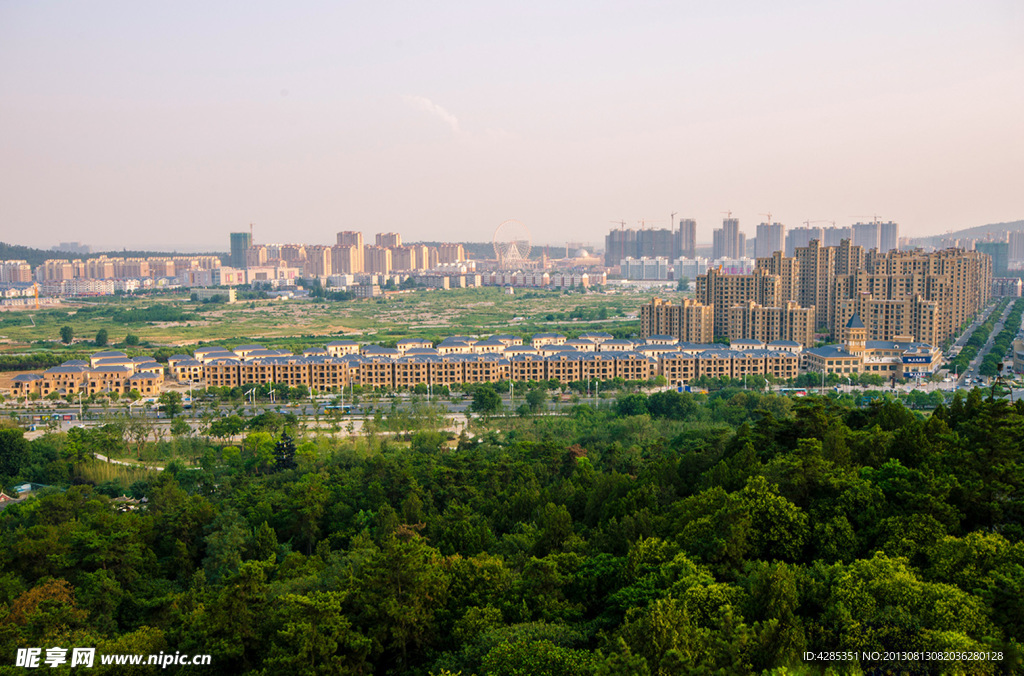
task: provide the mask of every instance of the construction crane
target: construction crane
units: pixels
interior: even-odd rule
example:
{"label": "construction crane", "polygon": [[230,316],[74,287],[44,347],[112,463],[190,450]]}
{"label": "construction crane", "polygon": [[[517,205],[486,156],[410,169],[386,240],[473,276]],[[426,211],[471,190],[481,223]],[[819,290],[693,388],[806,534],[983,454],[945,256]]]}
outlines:
{"label": "construction crane", "polygon": [[767,218],[767,224],[770,225],[772,224],[772,215],[769,211],[768,213],[759,213],[759,215],[766,216]]}
{"label": "construction crane", "polygon": [[722,214],[726,214],[727,218],[730,219],[731,219],[732,215],[732,211],[730,210],[721,212]]}
{"label": "construction crane", "polygon": [[674,229],[676,224],[675,222],[675,218],[678,212],[672,212],[670,216],[670,230]]}

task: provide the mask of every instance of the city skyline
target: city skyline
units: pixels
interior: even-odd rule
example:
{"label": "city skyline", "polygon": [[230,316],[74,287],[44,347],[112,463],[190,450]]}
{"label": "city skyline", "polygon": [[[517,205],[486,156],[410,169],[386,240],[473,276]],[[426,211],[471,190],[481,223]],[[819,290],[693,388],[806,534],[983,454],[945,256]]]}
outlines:
{"label": "city skyline", "polygon": [[972,3],[902,1],[831,7],[793,1],[765,7],[749,1],[710,5],[522,4],[505,7],[340,7],[313,1],[283,8],[270,3],[152,7],[117,1],[88,6],[6,3],[0,9],[0,176],[6,190],[0,205],[0,228],[11,242],[45,248],[59,241],[82,241],[98,249],[144,248],[221,249],[229,234],[255,223],[262,241],[329,242],[336,231],[401,232],[409,240],[487,241],[497,224],[512,217],[525,223],[542,243],[602,240],[614,219],[668,228],[671,212],[697,221],[697,240],[707,243],[728,210],[748,237],[768,211],[789,229],[819,219],[846,226],[875,217],[897,222],[908,237],[1024,218],[1024,141],[1018,127],[1024,99],[1021,5],[1005,0]]}

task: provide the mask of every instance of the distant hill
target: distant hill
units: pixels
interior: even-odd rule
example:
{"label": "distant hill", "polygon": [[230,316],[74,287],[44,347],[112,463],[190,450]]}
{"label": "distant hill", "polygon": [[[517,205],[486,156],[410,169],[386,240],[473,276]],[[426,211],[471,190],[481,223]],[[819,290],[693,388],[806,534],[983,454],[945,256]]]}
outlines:
{"label": "distant hill", "polygon": [[940,240],[946,238],[968,238],[983,239],[989,235],[996,235],[1003,232],[1024,231],[1024,219],[1015,221],[983,225],[933,236],[912,239],[913,243],[923,246],[938,246]]}
{"label": "distant hill", "polygon": [[223,259],[227,257],[226,253],[221,252],[181,254],[159,251],[131,251],[127,250],[94,252],[87,254],[74,254],[66,252],[47,250],[0,242],[0,260],[25,260],[34,267],[49,259],[65,259],[69,260],[97,258],[103,255],[110,257],[136,258],[153,257],[166,257],[180,255],[217,255]]}

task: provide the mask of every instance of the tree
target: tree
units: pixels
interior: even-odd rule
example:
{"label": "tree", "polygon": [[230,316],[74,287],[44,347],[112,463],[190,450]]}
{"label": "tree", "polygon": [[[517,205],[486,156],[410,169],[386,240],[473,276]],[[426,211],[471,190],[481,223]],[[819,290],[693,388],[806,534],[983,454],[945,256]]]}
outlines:
{"label": "tree", "polygon": [[0,429],[0,476],[12,477],[17,475],[23,466],[29,461],[29,445],[20,429]]}
{"label": "tree", "polygon": [[125,338],[125,345],[132,346],[137,346],[140,341],[138,336],[128,333]]}
{"label": "tree", "polygon": [[158,400],[168,418],[173,418],[179,414],[182,410],[182,393],[171,391],[160,393]]}
{"label": "tree", "polygon": [[473,412],[483,414],[493,414],[500,410],[502,403],[499,395],[490,384],[484,384],[476,389],[473,395],[473,399],[470,408]]}
{"label": "tree", "polygon": [[279,471],[291,469],[295,469],[297,466],[295,459],[296,449],[293,438],[285,431],[275,446],[275,471]]}
{"label": "tree", "polygon": [[74,333],[71,326],[65,325],[60,330],[61,341],[65,344],[69,344],[72,342]]}
{"label": "tree", "polygon": [[97,347],[105,347],[108,343],[108,333],[107,329],[103,328],[98,331],[95,338],[95,343]]}
{"label": "tree", "polygon": [[543,409],[544,405],[547,400],[547,393],[542,389],[536,388],[529,391],[526,396],[526,402],[531,412],[535,413]]}
{"label": "tree", "polygon": [[228,439],[241,433],[245,427],[245,423],[242,418],[236,415],[233,415],[228,417],[215,420],[210,426],[209,431],[210,435],[217,438]]}
{"label": "tree", "polygon": [[170,426],[170,431],[173,436],[178,437],[191,435],[192,429],[185,418],[178,417],[173,419]]}

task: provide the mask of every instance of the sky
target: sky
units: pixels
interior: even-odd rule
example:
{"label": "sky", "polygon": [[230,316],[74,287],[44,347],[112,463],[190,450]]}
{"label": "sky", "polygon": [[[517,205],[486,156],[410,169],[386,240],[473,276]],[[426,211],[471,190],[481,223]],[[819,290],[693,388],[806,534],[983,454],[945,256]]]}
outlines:
{"label": "sky", "polygon": [[697,219],[700,242],[731,212],[749,237],[767,216],[792,228],[810,221],[843,225],[876,217],[900,223],[902,235],[919,236],[1024,217],[1024,4],[1018,0],[753,1],[563,2],[192,2],[2,0],[0,4],[0,241],[42,247],[77,240],[99,249],[227,250],[229,233],[254,227],[256,242],[334,243],[337,230],[399,231],[405,240],[489,241],[500,222],[516,218],[528,227],[536,244],[601,243],[612,227],[668,227],[673,215]]}

